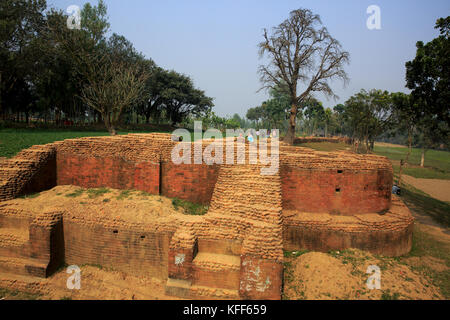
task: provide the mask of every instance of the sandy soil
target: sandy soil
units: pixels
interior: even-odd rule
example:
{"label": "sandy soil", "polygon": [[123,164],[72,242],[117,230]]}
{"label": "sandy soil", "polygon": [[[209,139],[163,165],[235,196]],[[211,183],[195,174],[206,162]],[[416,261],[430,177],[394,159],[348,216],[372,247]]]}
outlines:
{"label": "sandy soil", "polygon": [[64,270],[47,279],[48,285],[48,292],[39,299],[65,299],[82,300],[91,299],[114,300],[137,300],[148,299],[146,300],[176,299],[173,297],[166,296],[164,291],[165,285],[165,281],[157,279],[141,277],[136,277],[122,272],[105,270],[92,266],[81,266],[81,288],[78,290],[71,290],[67,289],[66,283],[69,276]]}
{"label": "sandy soil", "polygon": [[436,199],[447,202],[450,202],[450,180],[433,179],[429,179],[417,178],[410,176],[406,175],[402,175],[402,179],[407,183],[431,196]]}
{"label": "sandy soil", "polygon": [[100,193],[101,189],[84,189],[74,186],[57,186],[49,190],[39,193],[38,195],[25,198],[17,198],[6,202],[8,205],[33,212],[38,212],[70,208],[72,214],[86,217],[90,215],[97,217],[99,213],[107,219],[119,219],[135,223],[153,222],[156,219],[170,218],[171,216],[183,214],[183,209],[179,207],[175,210],[171,199],[156,195],[152,195],[137,191],[127,191],[112,189],[103,189],[105,193]]}
{"label": "sandy soil", "polygon": [[[333,299],[373,299],[378,300],[388,296],[400,299],[444,299],[438,288],[433,285],[429,279],[413,271],[406,264],[400,264],[393,259],[385,258],[381,260],[368,253],[354,249],[350,249],[343,252],[338,252],[333,255],[315,252],[307,253],[291,260],[288,275],[289,279],[286,284],[285,293],[289,299],[305,299],[310,300]],[[381,268],[381,288],[371,290],[367,287],[366,282],[369,276],[366,272],[369,265],[375,265]],[[429,267],[434,268],[438,271],[449,270],[444,261],[427,256],[425,260],[417,259],[410,263],[426,263]]]}

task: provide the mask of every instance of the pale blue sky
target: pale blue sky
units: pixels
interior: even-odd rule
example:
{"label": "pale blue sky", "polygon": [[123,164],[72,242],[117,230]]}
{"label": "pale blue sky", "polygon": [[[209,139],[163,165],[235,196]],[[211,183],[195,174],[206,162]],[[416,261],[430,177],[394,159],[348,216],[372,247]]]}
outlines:
{"label": "pale blue sky", "polygon": [[[133,43],[136,49],[152,59],[159,65],[191,76],[196,86],[205,91],[208,96],[214,97],[215,112],[222,116],[238,113],[244,116],[247,109],[258,105],[268,97],[267,93],[256,91],[261,87],[256,67],[263,62],[259,59],[257,45],[262,39],[262,29],[276,26],[289,16],[289,11],[300,8],[308,8],[321,16],[323,24],[350,54],[350,65],[345,68],[351,81],[345,89],[341,83],[333,83],[332,87],[340,98],[336,101],[328,100],[319,95],[325,107],[330,107],[345,100],[362,88],[369,89],[373,88],[408,92],[405,88],[405,62],[414,58],[416,40],[429,41],[439,34],[433,27],[437,18],[448,16],[450,12],[450,0],[397,0],[393,1],[377,0],[307,0],[303,1],[279,0],[135,0],[106,0],[111,31],[123,35]],[[370,30],[366,29],[367,7],[374,4],[381,8],[381,30]],[[96,5],[97,0],[48,0],[48,5],[64,10],[70,5],[83,5],[86,1]]]}

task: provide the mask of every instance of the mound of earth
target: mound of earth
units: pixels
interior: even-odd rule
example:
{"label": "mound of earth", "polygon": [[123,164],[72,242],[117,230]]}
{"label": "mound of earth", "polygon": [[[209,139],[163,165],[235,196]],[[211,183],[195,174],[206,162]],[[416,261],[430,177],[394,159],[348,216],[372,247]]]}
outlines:
{"label": "mound of earth", "polygon": [[[407,265],[398,263],[395,258],[379,258],[365,252],[355,249],[350,249],[341,252],[337,251],[329,254],[316,252],[307,253],[295,258],[288,258],[285,274],[285,298],[292,299],[322,300],[327,299],[411,299],[443,299],[439,289],[433,285],[429,279],[411,270]],[[366,282],[370,275],[366,271],[370,265],[377,265],[381,270],[381,289],[368,289]],[[442,269],[448,267],[437,259],[433,260],[436,267]]]}
{"label": "mound of earth", "polygon": [[175,215],[183,215],[184,209],[180,207],[174,207],[171,199],[162,196],[152,195],[139,191],[108,189],[110,188],[85,189],[74,186],[67,185],[65,186],[57,186],[49,190],[37,194],[2,202],[9,207],[37,213],[44,211],[63,210],[69,208],[71,212],[75,215],[87,217],[90,215],[96,215],[100,214],[106,219],[120,218],[127,221],[135,223],[143,223],[160,219],[169,218]]}

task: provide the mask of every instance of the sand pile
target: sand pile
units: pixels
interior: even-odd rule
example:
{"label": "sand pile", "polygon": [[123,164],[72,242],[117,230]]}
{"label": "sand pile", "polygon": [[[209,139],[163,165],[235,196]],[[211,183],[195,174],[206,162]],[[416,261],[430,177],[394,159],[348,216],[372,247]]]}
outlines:
{"label": "sand pile", "polygon": [[[330,254],[314,252],[304,254],[296,258],[292,258],[288,261],[285,276],[285,294],[287,299],[306,299],[310,300],[323,299],[387,299],[391,298],[400,299],[443,299],[438,288],[433,285],[429,279],[423,275],[411,270],[407,265],[401,264],[392,258],[378,258],[368,253],[354,249],[335,252]],[[366,282],[370,275],[366,273],[369,265],[377,265],[381,270],[381,289],[368,289]],[[440,270],[447,268],[442,261],[434,261]]]}

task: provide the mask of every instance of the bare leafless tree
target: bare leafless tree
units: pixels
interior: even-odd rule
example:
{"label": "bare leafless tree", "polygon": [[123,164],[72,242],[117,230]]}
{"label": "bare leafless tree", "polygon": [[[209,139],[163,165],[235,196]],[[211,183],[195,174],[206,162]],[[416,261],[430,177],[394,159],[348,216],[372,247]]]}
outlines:
{"label": "bare leafless tree", "polygon": [[259,45],[259,52],[261,57],[268,55],[270,62],[266,65],[261,65],[259,69],[260,77],[264,89],[277,87],[282,88],[291,96],[291,108],[289,114],[289,124],[287,133],[284,140],[292,145],[295,135],[296,117],[300,107],[304,101],[312,96],[314,92],[322,92],[328,97],[337,98],[330,86],[330,80],[339,79],[347,83],[348,79],[347,75],[343,68],[349,61],[349,52],[343,51],[339,42],[331,36],[325,27],[323,27],[319,16],[314,14],[309,9],[299,9],[291,12],[290,17],[278,26],[274,27],[270,36],[264,28],[264,40]]}

